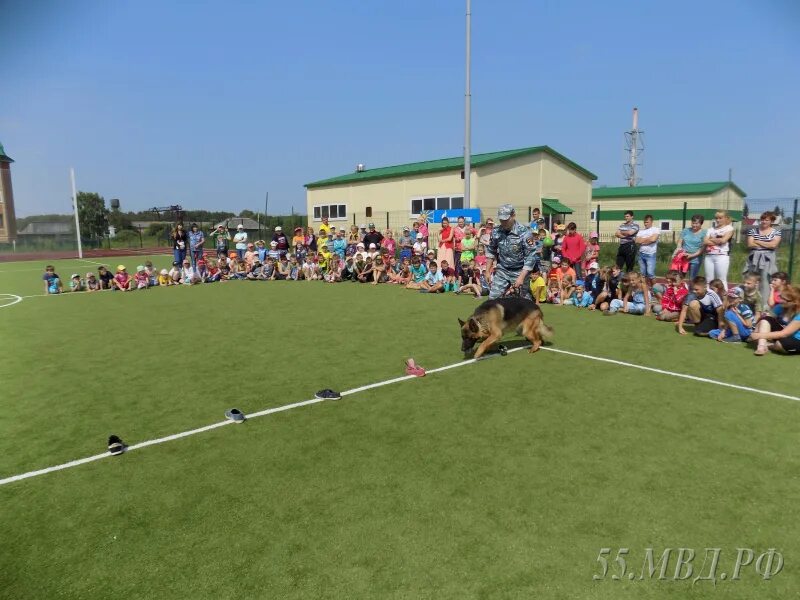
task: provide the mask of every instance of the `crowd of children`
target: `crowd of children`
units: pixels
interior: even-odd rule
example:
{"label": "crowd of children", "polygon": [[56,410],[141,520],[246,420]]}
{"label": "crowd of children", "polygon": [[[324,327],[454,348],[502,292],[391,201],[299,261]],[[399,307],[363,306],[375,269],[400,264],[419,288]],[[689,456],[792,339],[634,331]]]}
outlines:
{"label": "crowd of children", "polygon": [[[129,291],[159,286],[193,285],[236,280],[261,281],[283,280],[393,284],[423,293],[469,294],[477,298],[488,296],[485,247],[493,226],[491,219],[479,229],[459,221],[459,239],[453,250],[437,252],[427,247],[427,227],[422,232],[416,223],[413,232],[406,227],[396,241],[390,230],[379,234],[372,225],[347,231],[325,224],[316,236],[311,229],[308,234],[297,228],[291,247],[285,238],[267,243],[262,240],[246,245],[246,250],[199,254],[194,262],[189,258],[173,262],[171,269],[157,270],[149,260],[130,273],[123,264],[113,273],[101,266],[97,273],[71,274],[68,288],[73,292],[110,290]],[[693,333],[726,342],[757,342],[756,354],[763,355],[771,348],[790,353],[800,353],[800,291],[789,284],[786,273],[773,273],[768,297],[764,299],[759,291],[760,273],[745,272],[741,286],[728,289],[723,281],[696,276],[686,284],[684,278],[685,269],[670,269],[663,283],[655,283],[650,273],[623,272],[618,264],[600,267],[598,237],[594,232],[578,255],[562,252],[562,242],[575,226],[557,225],[552,235],[538,222],[534,228],[533,241],[538,258],[538,269],[530,278],[531,295],[537,302],[588,309],[610,316],[618,314],[651,315],[660,321],[675,322],[678,333],[687,334],[685,326],[693,325]],[[46,294],[63,293],[65,287],[51,265],[43,276]]]}

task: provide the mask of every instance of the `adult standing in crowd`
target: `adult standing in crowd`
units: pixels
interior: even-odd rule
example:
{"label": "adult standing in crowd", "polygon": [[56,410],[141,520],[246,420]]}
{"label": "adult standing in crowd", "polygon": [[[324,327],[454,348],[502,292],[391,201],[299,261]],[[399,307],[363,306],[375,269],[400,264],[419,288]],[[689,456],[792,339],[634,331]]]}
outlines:
{"label": "adult standing in crowd", "polygon": [[215,230],[211,232],[210,236],[214,239],[217,256],[218,258],[223,257],[227,257],[228,249],[228,245],[231,239],[229,231],[225,228],[223,224],[219,224]]}
{"label": "adult standing in crowd", "polygon": [[734,233],[734,229],[728,211],[721,210],[716,212],[714,224],[706,233],[704,241],[705,249],[704,270],[707,281],[720,279],[727,291],[727,277],[730,260],[730,241]]}
{"label": "adult standing in crowd", "polygon": [[234,236],[233,239],[238,257],[242,261],[244,258],[245,252],[247,251],[248,235],[246,231],[244,230],[244,226],[240,223],[237,227],[237,232]]}
{"label": "adult standing in crowd", "polygon": [[658,243],[661,230],[653,226],[653,215],[646,214],[643,221],[644,229],[639,230],[635,238],[635,242],[639,245],[639,265],[642,276],[646,279],[648,286],[652,286],[654,282]]}
{"label": "adult standing in crowd", "polygon": [[330,231],[331,227],[329,224],[329,217],[327,216],[323,216],[322,219],[322,223],[319,228],[324,231],[325,235],[326,236],[327,236],[329,231]]}
{"label": "adult standing in crowd", "polygon": [[685,257],[689,262],[689,279],[692,280],[698,276],[702,260],[702,256],[704,247],[703,242],[706,232],[701,228],[704,222],[704,218],[702,214],[696,214],[691,217],[691,222],[690,227],[685,227],[681,233],[678,245],[678,250],[683,250]]}
{"label": "adult standing in crowd", "polygon": [[366,248],[369,248],[371,244],[375,244],[375,248],[380,248],[383,240],[383,236],[380,232],[376,231],[375,224],[369,222],[368,231],[364,237],[363,241]]}
{"label": "adult standing in crowd", "polygon": [[510,289],[518,291],[523,298],[532,300],[530,285],[530,274],[538,268],[537,259],[531,239],[531,233],[528,227],[516,222],[514,207],[507,203],[498,208],[499,227],[493,230],[490,241],[486,248],[486,279],[490,286],[489,299],[502,298]]}
{"label": "adult standing in crowd", "polygon": [[478,235],[478,239],[479,243],[485,247],[489,244],[491,238],[494,225],[493,219],[489,218],[488,217],[483,227],[480,228]]}
{"label": "adult standing in crowd", "polygon": [[447,217],[443,217],[441,221],[442,228],[440,234],[438,249],[437,259],[440,265],[445,259],[448,263],[448,265],[452,265],[454,261],[454,232]]}
{"label": "adult standing in crowd", "polygon": [[537,206],[532,209],[530,228],[533,233],[538,232],[540,225],[539,221],[541,217],[541,211]]}
{"label": "adult standing in crowd", "polygon": [[182,223],[177,223],[176,227],[172,230],[170,237],[172,241],[173,249],[173,260],[181,265],[186,256],[188,240],[188,236],[187,236]]}
{"label": "adult standing in crowd", "polygon": [[283,231],[281,226],[276,226],[273,234],[272,241],[277,242],[277,249],[281,257],[286,256],[289,249],[289,240]]}
{"label": "adult standing in crowd", "polygon": [[566,233],[561,242],[561,253],[563,257],[568,258],[573,265],[578,280],[583,279],[582,266],[582,260],[586,247],[585,239],[578,233],[576,223],[570,222],[567,226]]}
{"label": "adult standing in crowd", "polygon": [[625,268],[626,272],[632,271],[635,263],[636,253],[635,239],[640,227],[633,221],[634,215],[633,211],[627,210],[624,214],[624,222],[618,226],[617,230],[614,235],[619,239],[619,245],[616,260],[616,264],[620,269]]}
{"label": "adult standing in crowd", "polygon": [[189,242],[192,266],[196,269],[197,267],[197,262],[202,259],[205,240],[205,236],[196,223],[192,223],[190,228],[189,237]]}
{"label": "adult standing in crowd", "polygon": [[753,227],[747,231],[747,247],[749,252],[743,272],[751,271],[758,273],[760,277],[759,289],[764,307],[758,307],[763,310],[771,293],[770,284],[771,276],[778,271],[777,260],[777,249],[782,239],[781,229],[774,226],[776,219],[775,213],[767,211],[760,215],[759,225]]}

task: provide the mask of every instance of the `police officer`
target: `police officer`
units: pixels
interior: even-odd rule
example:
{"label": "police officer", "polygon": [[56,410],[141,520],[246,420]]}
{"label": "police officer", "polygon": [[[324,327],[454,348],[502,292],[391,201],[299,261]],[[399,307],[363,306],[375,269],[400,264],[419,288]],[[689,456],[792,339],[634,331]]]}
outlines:
{"label": "police officer", "polygon": [[531,272],[538,270],[538,259],[534,251],[532,235],[528,227],[516,221],[514,208],[509,203],[499,206],[498,215],[500,226],[493,229],[489,243],[485,250],[486,258],[486,275],[490,288],[489,299],[501,298],[510,290],[519,292],[523,298],[532,299],[529,280]]}

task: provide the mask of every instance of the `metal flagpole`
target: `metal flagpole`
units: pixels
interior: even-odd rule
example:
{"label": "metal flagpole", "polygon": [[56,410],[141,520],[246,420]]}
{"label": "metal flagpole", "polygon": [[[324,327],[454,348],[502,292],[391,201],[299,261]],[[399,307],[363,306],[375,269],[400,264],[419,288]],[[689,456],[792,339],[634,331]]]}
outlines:
{"label": "metal flagpole", "polygon": [[81,238],[78,208],[76,186],[74,168],[70,168],[70,172],[72,189],[73,204],[75,221],[78,252],[78,258],[83,259]]}
{"label": "metal flagpole", "polygon": [[464,208],[471,208],[470,195],[471,150],[471,99],[470,82],[471,60],[471,0],[466,0],[466,73],[465,96],[465,134],[464,157]]}

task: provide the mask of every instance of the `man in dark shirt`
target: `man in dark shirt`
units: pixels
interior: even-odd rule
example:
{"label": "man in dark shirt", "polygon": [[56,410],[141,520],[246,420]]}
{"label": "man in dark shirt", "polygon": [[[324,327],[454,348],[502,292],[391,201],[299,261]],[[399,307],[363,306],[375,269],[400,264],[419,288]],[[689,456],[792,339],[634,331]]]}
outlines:
{"label": "man in dark shirt", "polygon": [[367,233],[364,238],[364,244],[368,249],[371,242],[375,244],[376,248],[380,248],[383,237],[381,233],[376,231],[375,224],[373,223],[369,223],[369,228]]}
{"label": "man in dark shirt", "polygon": [[273,241],[277,242],[277,249],[282,257],[287,254],[289,247],[289,240],[282,230],[282,226],[276,226],[274,234],[272,240]]}

